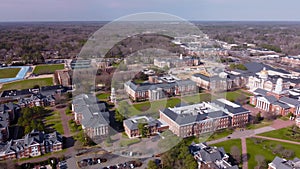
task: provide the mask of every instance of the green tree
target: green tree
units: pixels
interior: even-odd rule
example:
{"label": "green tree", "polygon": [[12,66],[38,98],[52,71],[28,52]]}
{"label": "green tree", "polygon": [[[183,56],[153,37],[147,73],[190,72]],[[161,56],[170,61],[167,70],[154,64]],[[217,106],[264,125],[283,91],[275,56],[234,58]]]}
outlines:
{"label": "green tree", "polygon": [[147,132],[148,128],[146,127],[147,123],[139,123],[138,126],[139,133],[143,136],[141,137],[146,137],[148,133]]}
{"label": "green tree", "polygon": [[119,122],[121,122],[122,123],[124,119],[125,121],[125,118],[117,109],[115,112],[115,116],[114,116],[116,121]]}
{"label": "green tree", "polygon": [[148,162],[147,169],[158,169],[158,167],[154,161],[152,160],[151,160]]}
{"label": "green tree", "polygon": [[267,163],[264,156],[260,155],[257,155],[256,154],[255,159],[257,163],[257,164],[256,168],[259,169],[263,169],[267,168]]}

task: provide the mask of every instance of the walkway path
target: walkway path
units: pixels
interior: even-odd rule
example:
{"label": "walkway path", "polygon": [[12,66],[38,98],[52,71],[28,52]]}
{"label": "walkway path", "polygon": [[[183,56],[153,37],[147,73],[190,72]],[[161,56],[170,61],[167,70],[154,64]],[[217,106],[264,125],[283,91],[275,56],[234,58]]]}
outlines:
{"label": "walkway path", "polygon": [[254,137],[263,139],[276,141],[288,143],[293,144],[300,145],[300,142],[290,141],[291,140],[286,140],[275,138],[268,137],[255,135]]}
{"label": "walkway path", "polygon": [[243,165],[243,169],[248,169],[248,162],[247,149],[246,138],[241,138],[242,148],[242,157]]}
{"label": "walkway path", "polygon": [[71,116],[66,115],[66,113],[65,113],[67,106],[66,108],[58,109],[56,110],[60,112],[61,120],[64,132],[64,136],[66,137],[70,137],[71,135],[71,134],[68,124],[69,120],[73,119],[72,118]]}

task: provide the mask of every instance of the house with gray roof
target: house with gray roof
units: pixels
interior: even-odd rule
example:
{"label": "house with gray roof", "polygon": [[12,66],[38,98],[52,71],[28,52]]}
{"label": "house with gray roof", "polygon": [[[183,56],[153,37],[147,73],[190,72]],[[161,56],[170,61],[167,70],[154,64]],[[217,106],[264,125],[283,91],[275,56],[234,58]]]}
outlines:
{"label": "house with gray roof", "polygon": [[109,131],[109,113],[106,107],[105,103],[99,103],[97,98],[95,96],[91,95],[82,94],[75,97],[72,102],[72,110],[74,113],[75,120],[77,123],[82,125],[82,127],[86,133],[90,138],[94,138],[107,135]]}
{"label": "house with gray roof", "polygon": [[129,138],[141,137],[142,135],[142,134],[139,128],[139,124],[144,124],[144,126],[143,126],[147,131],[148,132],[147,135],[154,135],[168,129],[168,125],[166,124],[165,124],[159,120],[155,119],[151,117],[143,116],[138,116],[136,117],[132,117],[123,121],[123,125],[125,130],[125,132]]}
{"label": "house with gray roof", "polygon": [[0,107],[0,142],[2,142],[7,141],[7,140],[9,137],[9,132],[8,128],[11,122],[12,123],[15,119],[15,118],[19,112],[20,111],[20,107],[17,105],[11,102],[6,104],[1,104]]}
{"label": "house with gray roof", "polygon": [[229,156],[225,151],[223,147],[214,147],[206,145],[206,143],[201,143],[199,144],[192,144],[189,148],[190,153],[192,154],[197,161],[199,169],[203,168],[208,169],[238,169],[238,166],[234,165],[235,166],[232,165],[228,162]]}
{"label": "house with gray roof", "polygon": [[57,132],[55,132],[47,134],[44,132],[33,130],[22,139],[15,140],[11,140],[5,143],[1,143],[0,146],[0,160],[16,159],[23,158],[34,157],[42,155],[51,152],[61,151],[63,147],[63,139],[61,135]]}
{"label": "house with gray roof", "polygon": [[287,160],[276,156],[272,162],[268,164],[269,168],[267,169],[300,169],[300,159],[298,158],[297,157],[292,160]]}

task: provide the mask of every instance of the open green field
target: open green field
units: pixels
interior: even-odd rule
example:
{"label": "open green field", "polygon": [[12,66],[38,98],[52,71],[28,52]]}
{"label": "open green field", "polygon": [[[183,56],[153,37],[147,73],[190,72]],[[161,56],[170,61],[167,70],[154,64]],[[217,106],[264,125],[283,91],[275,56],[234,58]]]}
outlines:
{"label": "open green field", "polygon": [[273,152],[274,148],[278,145],[281,145],[284,149],[293,150],[295,154],[295,157],[299,157],[300,156],[300,152],[299,145],[297,145],[286,143],[268,140],[257,139],[263,141],[261,142],[256,143],[253,139],[255,138],[249,138],[246,140],[247,144],[248,162],[248,168],[255,168],[256,165],[257,167],[257,161],[256,163],[255,157],[256,155],[260,155],[264,156],[267,163],[271,162],[276,156],[282,157],[281,156],[280,154],[276,154]]}
{"label": "open green field", "polygon": [[49,86],[53,85],[53,78],[41,78],[37,79],[28,79],[4,84],[1,89],[2,91],[5,90],[22,89],[27,89],[32,88],[36,85],[43,86]]}
{"label": "open green field", "polygon": [[16,76],[20,70],[22,68],[9,68],[5,69],[0,69],[0,78],[11,78],[16,77]]}
{"label": "open green field", "polygon": [[241,141],[240,139],[234,139],[226,141],[211,145],[211,146],[222,147],[224,148],[225,152],[230,154],[231,148],[231,147],[236,146],[240,149],[240,152],[242,152],[242,148]]}
{"label": "open green field", "polygon": [[223,95],[225,95],[227,100],[231,101],[244,100],[248,98],[250,95],[251,97],[251,94],[244,92],[241,90],[235,90],[237,91],[227,92]]}
{"label": "open green field", "polygon": [[297,129],[293,131],[292,128],[293,127],[287,127],[289,128],[284,128],[268,132],[260,134],[259,135],[268,137],[281,139],[293,141],[298,142],[300,142],[300,130],[299,128],[295,128]]}
{"label": "open green field", "polygon": [[46,64],[44,65],[37,65],[34,70],[33,73],[34,74],[38,75],[45,74],[50,74],[54,73],[57,69],[58,70],[64,69],[64,64]]}
{"label": "open green field", "polygon": [[180,99],[183,99],[181,100],[189,104],[193,104],[205,101],[211,101],[211,94],[207,93],[199,93],[199,94],[188,96],[184,96]]}
{"label": "open green field", "polygon": [[173,107],[180,103],[181,102],[180,99],[176,98],[173,98],[169,99],[165,99],[151,102],[147,101],[141,103],[137,103],[132,105],[129,105],[127,101],[124,101],[120,102],[118,108],[119,112],[128,117],[131,117],[137,115],[149,115],[153,117],[159,117],[159,110],[168,107]]}
{"label": "open green field", "polygon": [[55,130],[61,134],[64,134],[63,126],[62,125],[60,113],[56,111],[50,113],[52,114],[46,117],[45,118],[45,124],[46,126]]}

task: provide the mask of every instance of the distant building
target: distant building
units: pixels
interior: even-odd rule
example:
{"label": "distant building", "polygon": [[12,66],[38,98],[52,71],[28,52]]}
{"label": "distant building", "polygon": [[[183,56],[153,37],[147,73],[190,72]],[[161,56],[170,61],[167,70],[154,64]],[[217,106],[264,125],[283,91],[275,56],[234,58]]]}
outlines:
{"label": "distant building", "polygon": [[197,83],[197,86],[207,90],[216,90],[214,91],[230,90],[236,88],[240,88],[244,86],[245,82],[246,83],[244,78],[243,77],[232,74],[226,73],[227,72],[223,72],[218,75],[211,76],[211,77],[198,73],[194,74],[191,76],[191,80]]}
{"label": "distant building", "polygon": [[180,137],[188,137],[201,134],[206,133],[212,132],[217,130],[227,128],[231,126],[234,127],[243,127],[248,123],[250,111],[245,109],[239,105],[236,104],[224,99],[219,99],[212,102],[203,102],[198,104],[190,105],[179,107],[171,108],[167,108],[163,110],[160,110],[160,120],[168,125],[170,130],[175,134]]}
{"label": "distant building", "polygon": [[291,85],[289,81],[287,80],[283,81],[283,79],[277,76],[276,77],[272,76],[269,76],[269,74],[265,67],[263,70],[259,72],[257,76],[251,76],[249,77],[247,87],[248,87],[250,91],[254,91],[255,89],[260,88],[269,91],[271,91],[275,89],[275,86],[278,80],[280,80],[282,84],[281,84],[283,89],[289,89]]}
{"label": "distant building", "polygon": [[184,57],[181,55],[180,54],[180,58],[155,58],[154,61],[154,65],[160,68],[165,68],[165,67],[169,68],[178,67],[195,66],[197,66],[201,64],[200,59],[198,58],[194,58],[190,56]]}
{"label": "distant building", "polygon": [[296,65],[300,65],[300,55],[296,56],[286,56],[281,58],[281,61],[288,64]]}
{"label": "distant building", "polygon": [[298,158],[294,158],[294,160],[287,160],[279,157],[275,157],[273,161],[267,165],[269,166],[268,169],[299,169],[300,167],[300,159]]}
{"label": "distant building", "polygon": [[63,139],[61,135],[57,132],[46,134],[43,132],[33,130],[32,132],[26,135],[25,134],[25,138],[16,140],[11,140],[5,143],[0,144],[0,160],[6,160],[13,159],[26,158],[39,156],[47,153],[52,152],[61,151],[63,148]]}
{"label": "distant building", "polygon": [[229,157],[228,153],[227,155],[223,147],[215,147],[209,146],[204,143],[199,143],[201,144],[195,144],[190,146],[189,148],[190,152],[194,157],[197,161],[198,165],[198,169],[238,169],[238,166],[233,166],[228,162],[229,158]]}
{"label": "distant building", "polygon": [[152,118],[153,117],[142,116],[138,116],[140,117],[133,117],[129,119],[127,119],[123,121],[123,125],[125,130],[125,132],[129,138],[140,137],[142,136],[138,127],[139,124],[142,123],[146,125],[143,127],[146,127],[149,135],[153,135],[161,132],[169,128],[168,127],[168,126],[160,121]]}
{"label": "distant building", "polygon": [[72,106],[72,110],[74,113],[74,117],[76,122],[82,125],[82,127],[87,135],[91,138],[99,138],[99,137],[107,135],[109,132],[109,113],[107,110],[105,103],[98,103],[97,99],[96,97],[91,95],[82,94],[77,96],[73,99]]}
{"label": "distant building", "polygon": [[55,76],[57,79],[59,84],[63,86],[71,87],[72,86],[71,75],[71,71],[69,70],[56,70],[55,72]]}
{"label": "distant building", "polygon": [[182,95],[193,94],[198,92],[198,87],[197,89],[196,83],[190,80],[181,80],[166,78],[160,78],[159,77],[160,81],[154,80],[153,77],[149,77],[149,83],[147,83],[137,84],[132,81],[129,81],[124,84],[124,87],[125,91],[128,95],[133,101],[156,100],[172,96],[177,96]]}
{"label": "distant building", "polygon": [[83,69],[90,68],[91,66],[91,60],[79,59],[75,60],[77,59],[75,59],[71,61],[71,68],[74,69]]}

